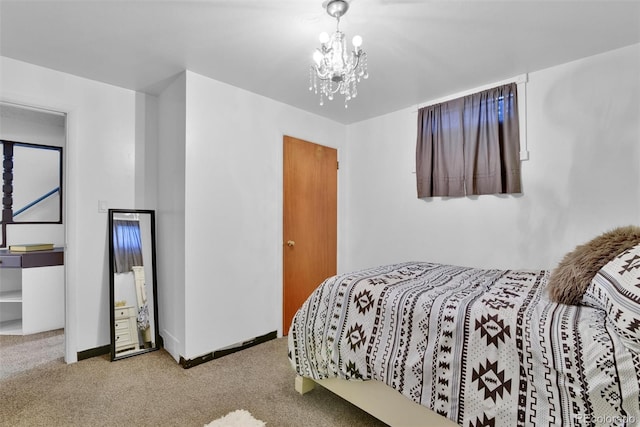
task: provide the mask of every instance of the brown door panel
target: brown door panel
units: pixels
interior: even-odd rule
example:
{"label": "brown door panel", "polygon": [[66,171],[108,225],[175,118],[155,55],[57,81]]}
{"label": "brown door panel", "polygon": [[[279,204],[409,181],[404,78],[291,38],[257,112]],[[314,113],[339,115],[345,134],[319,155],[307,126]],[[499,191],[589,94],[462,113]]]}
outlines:
{"label": "brown door panel", "polygon": [[291,137],[285,136],[283,144],[283,303],[283,333],[287,334],[294,314],[317,286],[326,278],[336,274],[337,266],[337,150]]}

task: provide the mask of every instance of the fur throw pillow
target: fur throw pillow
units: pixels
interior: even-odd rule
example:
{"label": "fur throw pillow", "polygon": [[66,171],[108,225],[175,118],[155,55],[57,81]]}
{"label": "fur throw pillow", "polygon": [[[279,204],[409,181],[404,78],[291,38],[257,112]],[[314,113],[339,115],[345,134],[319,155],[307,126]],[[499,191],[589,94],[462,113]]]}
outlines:
{"label": "fur throw pillow", "polygon": [[585,291],[593,278],[600,269],[620,253],[640,243],[640,227],[634,226],[626,226],[609,231],[582,245],[577,246],[574,250],[565,255],[558,265],[551,273],[548,283],[549,296],[552,301],[565,304],[575,305],[579,304]]}

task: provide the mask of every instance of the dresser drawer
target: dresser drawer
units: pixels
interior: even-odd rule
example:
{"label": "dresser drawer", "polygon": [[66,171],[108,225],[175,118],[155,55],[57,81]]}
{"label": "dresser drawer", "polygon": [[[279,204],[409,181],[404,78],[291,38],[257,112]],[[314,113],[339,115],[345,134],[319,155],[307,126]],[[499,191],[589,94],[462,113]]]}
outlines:
{"label": "dresser drawer", "polygon": [[116,345],[126,343],[130,343],[131,341],[131,337],[129,333],[128,328],[127,330],[116,333],[115,337],[116,341]]}
{"label": "dresser drawer", "polygon": [[21,261],[22,257],[19,255],[0,255],[0,268],[20,268],[21,266]]}
{"label": "dresser drawer", "polygon": [[137,348],[136,344],[132,341],[130,336],[127,332],[123,334],[117,334],[116,337],[115,345],[116,351],[120,351],[128,349]]}
{"label": "dresser drawer", "polygon": [[125,320],[118,320],[120,321],[115,321],[115,331],[117,335],[122,331],[124,331],[128,333],[129,329],[129,321]]}
{"label": "dresser drawer", "polygon": [[114,312],[116,320],[121,319],[125,319],[131,317],[136,317],[135,308],[133,307],[123,307],[119,308],[115,308]]}

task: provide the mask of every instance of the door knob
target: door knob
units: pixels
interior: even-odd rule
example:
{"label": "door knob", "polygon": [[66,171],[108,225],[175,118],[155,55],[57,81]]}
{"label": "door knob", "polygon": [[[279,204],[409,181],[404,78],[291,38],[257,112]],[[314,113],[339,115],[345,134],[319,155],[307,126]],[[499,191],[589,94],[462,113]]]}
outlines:
{"label": "door knob", "polygon": [[287,244],[290,248],[291,247],[295,246],[295,241],[289,240],[288,239]]}

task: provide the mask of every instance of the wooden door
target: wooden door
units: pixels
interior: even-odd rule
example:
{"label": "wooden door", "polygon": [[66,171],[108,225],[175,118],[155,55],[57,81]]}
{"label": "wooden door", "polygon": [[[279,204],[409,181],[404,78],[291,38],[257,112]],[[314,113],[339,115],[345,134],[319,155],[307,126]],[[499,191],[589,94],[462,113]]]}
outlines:
{"label": "wooden door", "polygon": [[337,260],[337,150],[291,137],[285,135],[283,145],[283,274],[283,334],[287,335],[294,314],[317,286],[326,278],[336,274]]}

